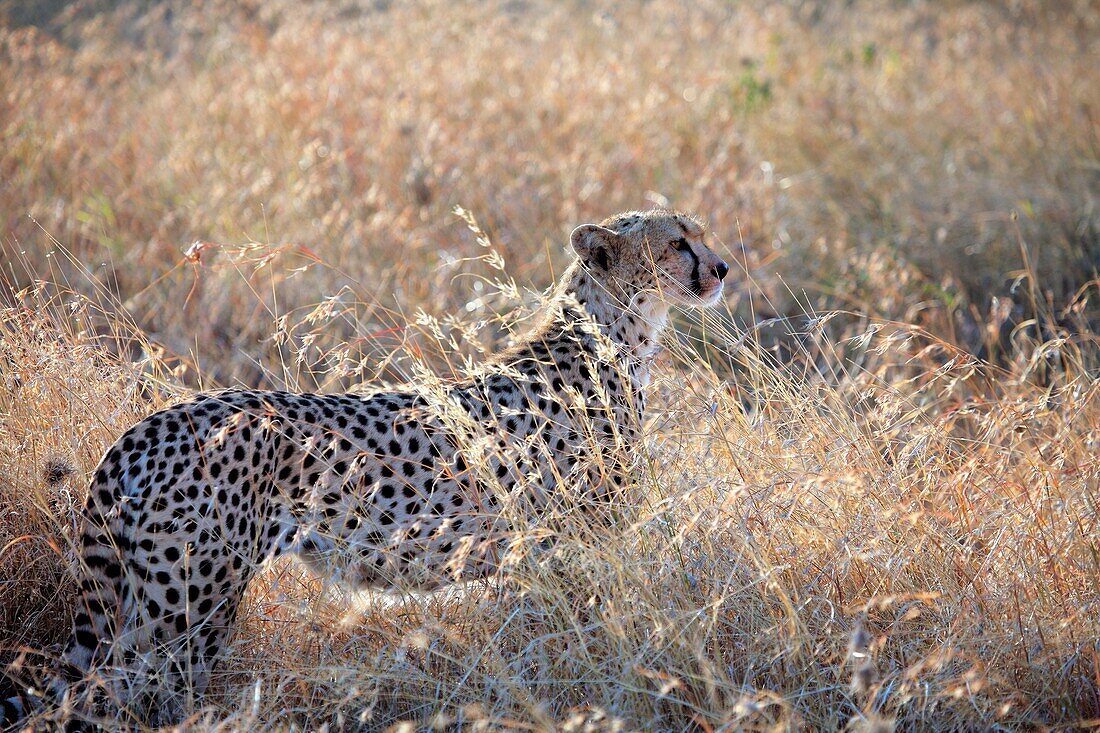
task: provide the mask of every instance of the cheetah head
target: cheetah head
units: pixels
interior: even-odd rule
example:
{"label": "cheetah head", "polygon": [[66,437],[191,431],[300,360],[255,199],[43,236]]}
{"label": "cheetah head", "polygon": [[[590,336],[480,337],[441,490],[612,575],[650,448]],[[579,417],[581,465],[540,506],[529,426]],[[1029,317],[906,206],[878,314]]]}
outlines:
{"label": "cheetah head", "polygon": [[597,225],[582,225],[572,232],[571,243],[584,267],[613,296],[628,304],[650,301],[665,307],[672,304],[705,307],[715,304],[720,299],[729,266],[705,244],[703,227],[690,216],[673,211],[654,210],[643,212],[626,212],[607,219]]}

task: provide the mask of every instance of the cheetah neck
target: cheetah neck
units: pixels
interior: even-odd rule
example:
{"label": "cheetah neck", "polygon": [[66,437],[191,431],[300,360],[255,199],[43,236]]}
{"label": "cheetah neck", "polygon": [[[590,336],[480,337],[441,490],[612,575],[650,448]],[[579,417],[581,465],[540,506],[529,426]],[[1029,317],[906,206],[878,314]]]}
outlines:
{"label": "cheetah neck", "polygon": [[574,263],[562,279],[556,305],[564,314],[570,307],[573,300],[580,304],[605,335],[620,348],[620,357],[630,360],[641,360],[646,362],[659,348],[658,340],[668,321],[669,306],[653,295],[639,294],[629,300],[608,291],[606,287],[599,283],[578,263]]}

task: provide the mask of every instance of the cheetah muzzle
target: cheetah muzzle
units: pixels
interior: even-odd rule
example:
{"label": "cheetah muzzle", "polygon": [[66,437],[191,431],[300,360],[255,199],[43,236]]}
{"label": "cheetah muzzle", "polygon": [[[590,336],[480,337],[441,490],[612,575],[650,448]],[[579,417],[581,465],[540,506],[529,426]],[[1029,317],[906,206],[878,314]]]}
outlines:
{"label": "cheetah muzzle", "polygon": [[[205,394],[152,415],[131,428],[106,452],[91,481],[78,540],[81,598],[64,664],[78,677],[94,670],[119,669],[157,674],[157,689],[201,693],[232,629],[245,586],[257,568],[278,555],[294,552],[313,568],[348,585],[429,589],[493,575],[506,525],[500,521],[502,498],[520,492],[534,513],[562,492],[586,498],[592,508],[613,500],[630,467],[640,425],[651,359],[672,305],[708,305],[718,301],[728,266],[704,244],[702,227],[688,216],[668,211],[629,212],[574,230],[570,241],[578,257],[558,283],[539,327],[466,381],[443,385],[443,395],[415,385],[358,394],[305,394],[236,390]],[[492,449],[474,456],[469,447],[479,435]]]}

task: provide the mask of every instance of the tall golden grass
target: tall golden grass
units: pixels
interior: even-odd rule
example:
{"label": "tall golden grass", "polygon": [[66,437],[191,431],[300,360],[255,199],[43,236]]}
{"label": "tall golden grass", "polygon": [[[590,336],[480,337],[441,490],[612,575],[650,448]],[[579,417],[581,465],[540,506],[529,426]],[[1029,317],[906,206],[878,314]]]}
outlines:
{"label": "tall golden grass", "polygon": [[[643,466],[617,528],[597,536],[576,520],[550,553],[516,555],[506,580],[456,593],[346,599],[288,561],[255,580],[241,631],[202,710],[188,722],[196,729],[469,727],[495,730],[1066,729],[1100,721],[1100,500],[1096,273],[1100,252],[1098,99],[1100,15],[1090,3],[539,3],[298,3],[267,2],[44,7],[38,15],[0,3],[0,199],[6,287],[0,319],[0,639],[5,657],[54,653],[68,632],[72,595],[69,543],[86,479],[104,450],[132,421],[196,388],[234,385],[335,390],[366,381],[448,377],[522,327],[565,257],[568,227],[621,210],[668,202],[703,215],[734,268],[724,308],[681,318],[654,384]],[[454,205],[473,211],[487,236],[471,236]]]}

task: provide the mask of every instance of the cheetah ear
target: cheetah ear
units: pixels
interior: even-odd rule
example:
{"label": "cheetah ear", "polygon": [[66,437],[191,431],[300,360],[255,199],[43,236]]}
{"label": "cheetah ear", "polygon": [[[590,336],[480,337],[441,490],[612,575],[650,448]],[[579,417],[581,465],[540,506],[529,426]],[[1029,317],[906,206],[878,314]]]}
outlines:
{"label": "cheetah ear", "polygon": [[580,225],[573,231],[570,238],[572,246],[583,263],[590,266],[595,266],[607,271],[623,237],[612,230],[592,224]]}

